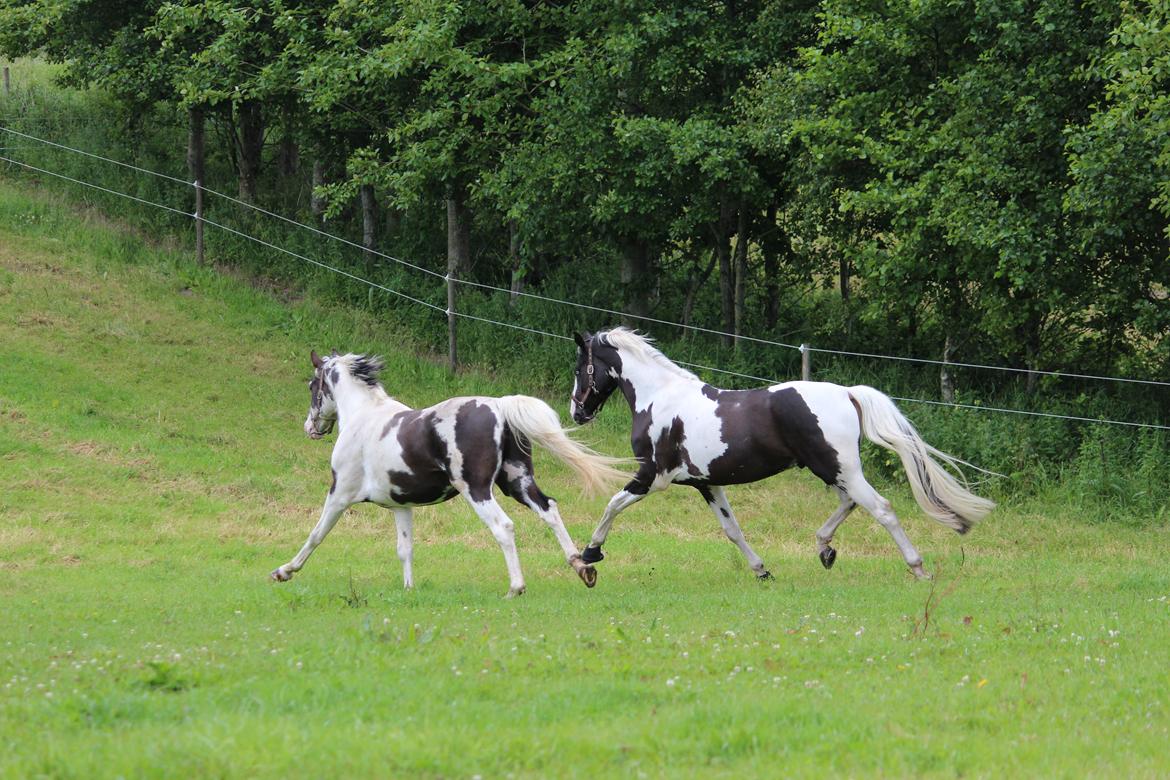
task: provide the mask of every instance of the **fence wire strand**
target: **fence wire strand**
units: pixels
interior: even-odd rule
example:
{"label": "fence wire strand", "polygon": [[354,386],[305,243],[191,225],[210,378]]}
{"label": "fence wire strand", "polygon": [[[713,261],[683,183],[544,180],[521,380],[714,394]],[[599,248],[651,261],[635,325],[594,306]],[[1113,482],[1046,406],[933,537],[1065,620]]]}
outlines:
{"label": "fence wire strand", "polygon": [[[311,264],[322,269],[444,314],[552,338],[572,341],[570,337],[523,325],[499,321],[464,312],[454,311],[388,287],[223,224],[189,212],[0,155],[1,161],[188,218],[197,219],[208,225]],[[740,339],[768,345],[819,353],[967,368],[1036,374],[1050,376],[1162,386],[1170,386],[1170,382],[1045,371],[836,350],[793,345],[741,335]],[[972,410],[1170,431],[1168,425],[1076,416],[1016,409],[892,396],[897,401]],[[570,306],[733,338],[734,334],[580,303],[453,278],[459,284],[537,299],[556,304]],[[444,280],[447,276],[356,243],[211,189],[199,187],[205,192],[330,239],[335,240]],[[196,185],[181,179],[43,139],[0,126],[1,131],[57,148],[114,164],[137,172],[162,178],[190,187]],[[682,361],[674,361],[685,367],[771,384],[779,384],[777,380],[725,369]]]}

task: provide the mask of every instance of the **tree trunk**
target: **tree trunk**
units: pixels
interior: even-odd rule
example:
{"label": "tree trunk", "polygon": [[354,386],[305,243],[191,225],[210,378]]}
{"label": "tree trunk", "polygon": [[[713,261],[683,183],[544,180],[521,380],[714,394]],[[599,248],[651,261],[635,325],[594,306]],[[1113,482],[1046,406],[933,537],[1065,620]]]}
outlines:
{"label": "tree trunk", "polygon": [[192,181],[198,181],[205,184],[205,115],[201,108],[191,108],[188,113],[189,123],[189,129],[187,155],[187,163],[190,177]]}
{"label": "tree trunk", "polygon": [[469,275],[471,266],[471,240],[470,233],[471,217],[470,212],[464,201],[464,193],[454,193],[446,202],[447,209],[448,245],[448,272],[458,278],[465,278]]}
{"label": "tree trunk", "polygon": [[376,262],[375,250],[377,241],[378,215],[378,207],[373,185],[364,184],[359,187],[362,215],[363,233],[362,244],[365,249],[364,255],[366,271],[368,275],[373,272]]}
{"label": "tree trunk", "polygon": [[254,100],[241,101],[237,109],[239,120],[238,124],[239,198],[247,203],[254,203],[257,199],[257,183],[262,163],[262,153],[264,129],[261,104]]}
{"label": "tree trunk", "polygon": [[691,276],[683,306],[681,322],[684,326],[690,326],[695,300],[698,292],[708,279],[716,263],[717,253],[712,250],[708,264],[701,271],[696,267]]}
{"label": "tree trunk", "polygon": [[295,135],[295,128],[296,112],[293,104],[286,104],[283,109],[282,122],[282,134],[278,159],[278,171],[282,177],[290,177],[296,174],[299,167],[299,148]]}
{"label": "tree trunk", "polygon": [[851,264],[847,253],[842,252],[839,259],[839,276],[840,294],[844,312],[844,334],[847,338],[852,336],[852,330],[854,322],[854,317],[850,301]]}
{"label": "tree trunk", "polygon": [[519,298],[519,294],[522,290],[524,285],[524,279],[523,264],[520,250],[521,246],[519,227],[513,219],[508,222],[509,236],[509,263],[511,270],[510,299],[509,304],[513,307]]}
{"label": "tree trunk", "polygon": [[748,267],[747,261],[748,255],[748,237],[747,212],[746,208],[740,207],[737,221],[737,236],[733,258],[734,270],[734,299],[733,303],[735,346],[739,347],[739,336],[743,334],[746,313],[745,308]]}
{"label": "tree trunk", "polygon": [[310,197],[310,204],[311,212],[318,222],[323,222],[327,204],[325,198],[319,194],[319,188],[324,187],[327,182],[326,173],[326,164],[319,158],[314,160],[312,170],[312,191]]}
{"label": "tree trunk", "polygon": [[386,209],[384,216],[384,242],[389,243],[398,232],[401,224],[402,215],[396,206],[391,206]]}
{"label": "tree trunk", "polygon": [[640,322],[637,318],[648,314],[650,310],[650,296],[653,278],[650,251],[646,242],[640,239],[632,238],[622,242],[623,249],[621,271],[621,280],[625,293],[624,307],[626,312],[636,317],[623,317],[623,324],[635,328]]}
{"label": "tree trunk", "polygon": [[952,334],[948,332],[945,338],[942,357],[943,363],[940,370],[940,388],[942,400],[947,403],[954,403],[955,395],[954,381],[948,364],[950,360],[956,345]]}
{"label": "tree trunk", "polygon": [[448,260],[447,264],[449,352],[449,366],[453,372],[457,366],[456,313],[456,289],[455,280],[466,274],[470,267],[470,217],[461,192],[456,192],[446,200],[447,214],[447,228]]}
{"label": "tree trunk", "polygon": [[764,263],[764,321],[767,332],[774,330],[778,322],[779,293],[778,274],[778,260],[779,248],[784,237],[776,221],[777,213],[776,204],[771,204],[768,209],[765,235],[761,237],[761,245]]}
{"label": "tree trunk", "polygon": [[[714,247],[717,258],[720,280],[720,293],[722,324],[722,329],[725,333],[730,334],[734,331],[734,274],[729,246],[732,212],[728,204],[722,204],[719,223],[711,228],[714,240]],[[724,344],[729,346],[733,343],[732,336],[727,334],[723,339]]]}
{"label": "tree trunk", "polygon": [[202,108],[190,108],[189,113],[189,131],[187,157],[189,177],[196,187],[195,199],[196,203],[196,256],[199,263],[204,263],[204,226],[202,220],[202,188],[206,186],[205,175],[205,116]]}

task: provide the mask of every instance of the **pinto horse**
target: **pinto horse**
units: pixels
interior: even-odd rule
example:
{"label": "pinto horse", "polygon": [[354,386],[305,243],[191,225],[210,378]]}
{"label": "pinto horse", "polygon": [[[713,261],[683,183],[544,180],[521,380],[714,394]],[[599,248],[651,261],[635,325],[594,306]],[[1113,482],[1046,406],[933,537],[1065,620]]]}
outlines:
{"label": "pinto horse", "polygon": [[831,544],[837,528],[857,505],[861,505],[889,532],[915,576],[927,578],[921,556],[909,540],[891,506],[862,476],[859,447],[860,434],[899,455],[915,497],[926,514],[963,535],[992,509],[993,502],[976,496],[939,464],[940,460],[958,471],[957,460],[926,444],[888,396],[868,386],[843,387],[832,383],[795,381],[749,390],[718,390],[669,360],[644,337],[620,327],[590,335],[577,334],[578,358],[569,412],[578,425],[590,422],[614,391],[620,389],[633,412],[632,449],[640,465],[634,478],[610,500],[582,558],[587,564],[603,560],[601,549],[617,514],[646,496],[676,483],[696,487],[713,511],[729,539],[739,547],[755,574],[762,579],[771,578],[760,557],[748,545],[727,500],[723,486],[758,481],[795,465],[809,469],[835,491],[841,503],[816,534],[820,560],[826,569],[833,566],[837,553]]}
{"label": "pinto horse", "polygon": [[412,588],[412,508],[437,503],[462,495],[489,529],[503,550],[510,581],[509,597],[524,593],[525,585],[515,545],[513,522],[493,496],[492,485],[533,510],[551,528],[569,563],[588,587],[595,585],[596,569],[585,564],[564,526],[555,501],[543,493],[534,480],[530,441],[538,442],[575,470],[588,492],[624,476],[612,466],[620,460],[602,457],[566,436],[554,411],[540,399],[524,396],[454,398],[417,411],[387,395],[377,376],[384,366],[379,358],[350,354],[321,358],[311,353],[314,375],[310,383],[310,406],[303,430],[316,440],[341,426],[331,457],[333,480],[319,520],[296,557],[271,573],[272,580],[286,581],[302,568],[314,549],[323,541],[345,509],[357,503],[370,502],[393,510],[397,528],[397,553],[402,563],[405,588]]}

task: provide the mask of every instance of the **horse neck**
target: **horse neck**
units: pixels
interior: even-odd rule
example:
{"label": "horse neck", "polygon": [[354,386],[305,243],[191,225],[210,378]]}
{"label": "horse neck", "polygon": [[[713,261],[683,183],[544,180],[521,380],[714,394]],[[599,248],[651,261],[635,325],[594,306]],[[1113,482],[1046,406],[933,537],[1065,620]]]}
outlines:
{"label": "horse neck", "polygon": [[632,355],[627,350],[620,350],[619,354],[622,360],[621,381],[620,386],[632,410],[636,411],[647,408],[656,394],[668,388],[676,390],[680,384],[696,383],[701,386],[701,380],[680,373],[652,358]]}
{"label": "horse neck", "polygon": [[393,401],[380,385],[372,387],[343,373],[341,379],[336,384],[333,389],[339,419],[349,418],[380,405],[386,401]]}

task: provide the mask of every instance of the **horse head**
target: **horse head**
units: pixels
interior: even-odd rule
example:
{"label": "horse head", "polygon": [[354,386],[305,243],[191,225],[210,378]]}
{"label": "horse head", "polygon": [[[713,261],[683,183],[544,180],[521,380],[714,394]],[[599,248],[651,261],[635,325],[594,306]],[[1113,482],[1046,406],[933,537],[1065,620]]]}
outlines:
{"label": "horse head", "polygon": [[310,438],[319,439],[331,432],[337,420],[337,406],[334,394],[334,387],[339,375],[338,370],[332,364],[337,354],[326,358],[319,357],[315,351],[311,351],[311,361],[314,368],[314,377],[309,381],[310,399],[309,412],[304,424],[304,430]]}
{"label": "horse head", "polygon": [[602,334],[575,333],[574,337],[578,350],[570,408],[570,414],[575,423],[582,425],[592,420],[619,385],[618,379],[621,374],[621,359],[616,348],[606,342]]}

